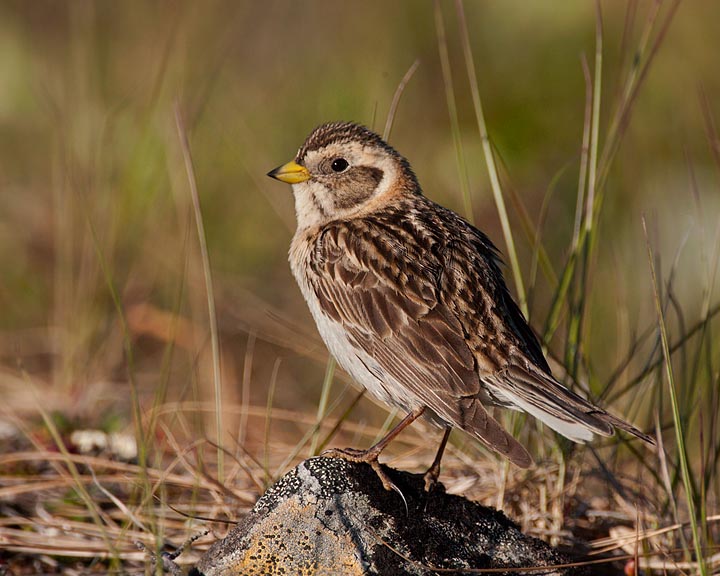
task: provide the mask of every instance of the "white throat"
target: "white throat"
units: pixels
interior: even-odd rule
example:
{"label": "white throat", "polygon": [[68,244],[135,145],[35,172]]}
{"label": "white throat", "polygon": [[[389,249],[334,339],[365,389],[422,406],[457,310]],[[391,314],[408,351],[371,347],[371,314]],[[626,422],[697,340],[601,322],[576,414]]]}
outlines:
{"label": "white throat", "polygon": [[336,208],[331,191],[319,182],[312,179],[292,186],[295,204],[298,231],[325,224],[334,220],[352,218],[372,211],[377,206],[381,205],[385,197],[392,189],[394,184],[399,176],[398,168],[394,159],[387,156],[376,155],[373,159],[373,165],[382,170],[383,176],[372,195],[357,205],[341,209]]}

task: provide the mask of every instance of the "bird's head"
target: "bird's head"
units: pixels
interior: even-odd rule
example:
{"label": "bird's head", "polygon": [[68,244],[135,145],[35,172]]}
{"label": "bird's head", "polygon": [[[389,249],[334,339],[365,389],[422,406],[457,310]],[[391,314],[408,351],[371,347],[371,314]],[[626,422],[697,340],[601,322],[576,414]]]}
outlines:
{"label": "bird's head", "polygon": [[407,161],[375,133],[357,123],[337,122],[319,126],[308,137],[293,160],[269,172],[268,176],[292,185],[294,194],[299,229],[323,224],[339,219],[350,218],[369,213],[385,204],[398,194],[421,193],[417,181]]}

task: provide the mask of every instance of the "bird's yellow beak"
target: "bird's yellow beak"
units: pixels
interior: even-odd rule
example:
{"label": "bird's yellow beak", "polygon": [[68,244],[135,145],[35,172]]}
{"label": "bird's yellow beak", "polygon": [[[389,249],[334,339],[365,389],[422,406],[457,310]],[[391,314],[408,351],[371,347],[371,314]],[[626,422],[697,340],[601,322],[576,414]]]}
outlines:
{"label": "bird's yellow beak", "polygon": [[276,168],[268,173],[267,176],[289,184],[296,184],[306,181],[311,178],[309,171],[304,167],[291,160],[290,162]]}

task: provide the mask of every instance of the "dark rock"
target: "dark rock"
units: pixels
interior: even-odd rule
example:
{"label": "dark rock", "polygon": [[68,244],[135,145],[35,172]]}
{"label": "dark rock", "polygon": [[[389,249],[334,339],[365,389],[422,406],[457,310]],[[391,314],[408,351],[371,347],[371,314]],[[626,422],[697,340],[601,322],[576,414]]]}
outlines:
{"label": "dark rock", "polygon": [[272,486],[257,503],[252,512],[233,529],[225,539],[213,544],[190,574],[209,576],[268,574],[347,574],[414,575],[435,574],[434,569],[461,575],[463,569],[508,568],[501,574],[513,574],[513,568],[539,566],[549,569],[522,573],[550,575],[580,574],[577,570],[551,567],[569,561],[543,541],[524,535],[503,513],[446,493],[440,484],[429,494],[425,492],[422,476],[384,468],[402,493],[408,506],[397,492],[385,490],[374,471],[368,465],[351,463],[340,459],[319,457],[303,462]]}

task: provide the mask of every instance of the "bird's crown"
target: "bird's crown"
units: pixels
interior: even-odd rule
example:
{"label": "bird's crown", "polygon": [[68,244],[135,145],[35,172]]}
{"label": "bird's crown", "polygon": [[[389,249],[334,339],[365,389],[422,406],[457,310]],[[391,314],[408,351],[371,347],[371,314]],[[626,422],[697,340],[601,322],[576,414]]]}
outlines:
{"label": "bird's crown", "polygon": [[309,152],[321,150],[331,144],[353,143],[382,149],[389,154],[398,158],[402,158],[397,151],[385,142],[379,135],[360,124],[340,121],[322,124],[314,129],[307,138],[296,155],[296,162],[301,163]]}

